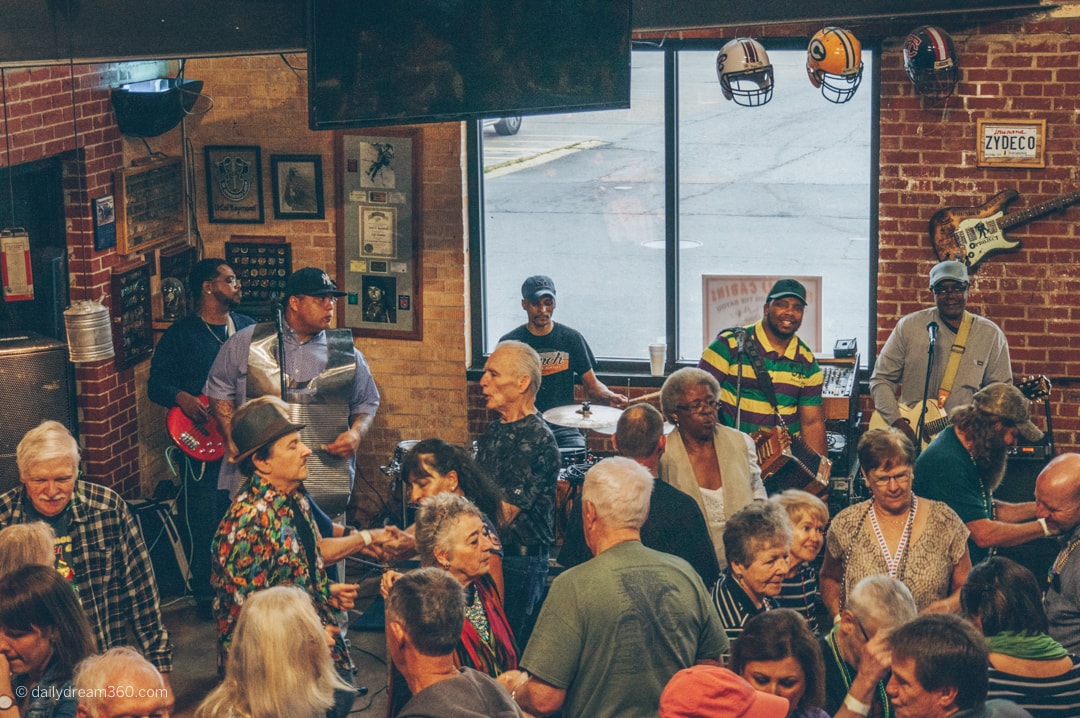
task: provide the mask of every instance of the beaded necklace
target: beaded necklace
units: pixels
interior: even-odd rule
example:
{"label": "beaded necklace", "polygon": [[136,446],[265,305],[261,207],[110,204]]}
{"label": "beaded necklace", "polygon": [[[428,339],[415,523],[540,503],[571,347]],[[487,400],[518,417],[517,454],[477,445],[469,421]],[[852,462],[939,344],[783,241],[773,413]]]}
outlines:
{"label": "beaded necklace", "polygon": [[[835,626],[826,637],[826,642],[845,683],[845,690],[850,689],[854,679],[851,670],[839,651],[838,643],[836,637],[838,626]],[[883,711],[883,718],[892,718],[892,713],[887,694],[885,690],[884,682],[880,681],[876,685],[877,696],[881,703]]]}

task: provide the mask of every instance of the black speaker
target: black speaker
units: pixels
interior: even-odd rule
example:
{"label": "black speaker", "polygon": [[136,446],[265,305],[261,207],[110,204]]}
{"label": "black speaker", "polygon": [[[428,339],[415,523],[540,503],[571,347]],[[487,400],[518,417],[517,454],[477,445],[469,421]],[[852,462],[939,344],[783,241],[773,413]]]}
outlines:
{"label": "black speaker", "polygon": [[67,356],[66,345],[53,339],[31,332],[0,336],[0,386],[4,387],[3,419],[0,423],[0,493],[16,486],[19,482],[15,453],[18,444],[27,431],[50,418],[65,425],[76,436],[77,425],[73,370]]}
{"label": "black speaker", "polygon": [[[1033,502],[1035,483],[1038,475],[1050,460],[1052,449],[1046,438],[1042,442],[1031,444],[1023,443],[1011,450],[1004,479],[994,494],[995,499],[1011,503]],[[997,554],[1009,558],[1029,568],[1035,575],[1041,585],[1059,550],[1058,540],[1051,538],[1042,538],[1017,546],[1000,548]]]}

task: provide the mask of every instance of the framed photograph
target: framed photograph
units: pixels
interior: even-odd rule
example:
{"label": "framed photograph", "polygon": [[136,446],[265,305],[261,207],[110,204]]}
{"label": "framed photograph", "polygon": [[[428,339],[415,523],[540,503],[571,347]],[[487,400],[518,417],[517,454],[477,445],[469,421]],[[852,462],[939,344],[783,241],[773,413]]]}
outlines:
{"label": "framed photograph", "polygon": [[261,156],[259,146],[206,146],[204,150],[207,188],[208,218],[211,223],[236,223],[259,224],[264,223],[264,213],[262,191]]}
{"label": "framed photograph", "polygon": [[348,294],[339,304],[339,321],[356,335],[420,341],[422,337],[421,279],[422,275],[421,176],[422,165],[420,131],[413,128],[339,131],[335,136],[337,196],[343,198],[337,209],[339,287]]}
{"label": "framed photograph", "polygon": [[274,213],[276,219],[324,219],[324,208],[321,155],[270,155]]}
{"label": "framed photograph", "polygon": [[116,218],[114,197],[110,195],[93,199],[94,219],[94,251],[102,251],[116,245]]}
{"label": "framed photograph", "polygon": [[997,120],[981,118],[977,120],[977,165],[983,167],[1045,168],[1046,120]]}

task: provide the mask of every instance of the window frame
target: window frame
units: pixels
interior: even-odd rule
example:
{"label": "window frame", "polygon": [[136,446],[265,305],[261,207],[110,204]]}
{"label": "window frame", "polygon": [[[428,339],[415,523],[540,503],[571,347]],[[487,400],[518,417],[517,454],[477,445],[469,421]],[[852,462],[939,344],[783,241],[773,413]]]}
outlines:
{"label": "window frame", "polygon": [[[679,196],[679,86],[678,54],[680,50],[719,50],[726,39],[696,40],[668,41],[659,44],[635,42],[634,52],[664,52],[664,146],[665,162],[664,205],[665,249],[665,331],[668,348],[666,373],[685,366],[696,366],[696,361],[673,361],[679,354]],[[484,367],[486,327],[485,308],[487,299],[485,288],[486,264],[483,212],[484,202],[482,121],[469,119],[466,123],[466,174],[469,197],[467,216],[469,237],[470,309],[469,341],[471,352],[470,378]],[[868,260],[869,281],[867,331],[871,346],[860,348],[860,377],[865,380],[876,355],[877,291],[879,247],[880,91],[881,41],[873,38],[864,40],[863,49],[871,53],[869,72],[864,71],[862,92],[872,92],[870,116],[870,168]],[[597,374],[606,381],[616,379],[638,385],[659,385],[663,377],[651,377],[648,356],[640,360],[597,358]],[[809,38],[759,38],[769,49],[794,50],[805,48]]]}

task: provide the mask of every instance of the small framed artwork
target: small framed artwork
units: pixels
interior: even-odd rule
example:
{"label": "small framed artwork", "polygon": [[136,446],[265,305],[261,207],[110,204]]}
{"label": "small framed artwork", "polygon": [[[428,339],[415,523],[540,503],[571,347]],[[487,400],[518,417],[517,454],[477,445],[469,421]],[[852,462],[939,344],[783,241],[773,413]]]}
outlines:
{"label": "small framed artwork", "polygon": [[270,155],[274,213],[276,219],[324,219],[324,209],[321,156],[317,155]]}
{"label": "small framed artwork", "polygon": [[116,223],[115,204],[113,195],[93,199],[94,219],[94,251],[101,251],[116,246]]}
{"label": "small framed artwork", "polygon": [[979,118],[977,122],[977,166],[985,167],[1045,168],[1046,123],[1045,119],[1028,120],[998,120]]}
{"label": "small framed artwork", "polygon": [[259,146],[206,146],[204,150],[207,190],[208,218],[211,223],[237,223],[258,224],[264,222],[264,214],[262,190],[261,155]]}

